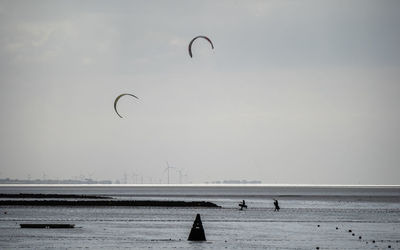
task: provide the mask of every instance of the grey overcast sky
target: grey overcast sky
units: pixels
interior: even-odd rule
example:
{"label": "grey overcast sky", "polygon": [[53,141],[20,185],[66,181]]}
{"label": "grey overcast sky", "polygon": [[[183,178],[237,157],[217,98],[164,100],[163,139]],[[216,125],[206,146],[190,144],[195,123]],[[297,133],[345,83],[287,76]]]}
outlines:
{"label": "grey overcast sky", "polygon": [[[184,182],[201,183],[208,181],[235,179],[260,180],[265,183],[316,184],[400,184],[400,1],[339,0],[325,1],[183,1],[8,1],[0,0],[0,178],[43,178],[69,178],[80,176],[111,180],[122,179],[124,171],[132,182],[134,174],[143,176],[145,182],[166,182],[166,161],[176,168],[171,171],[171,182],[178,182],[177,168],[185,174]],[[214,43],[214,51],[205,40],[197,40],[193,49],[193,59],[188,56],[187,45],[196,35],[207,35]],[[114,98],[121,93],[133,93],[141,99],[121,98],[118,111],[125,117],[120,119],[113,109]]]}

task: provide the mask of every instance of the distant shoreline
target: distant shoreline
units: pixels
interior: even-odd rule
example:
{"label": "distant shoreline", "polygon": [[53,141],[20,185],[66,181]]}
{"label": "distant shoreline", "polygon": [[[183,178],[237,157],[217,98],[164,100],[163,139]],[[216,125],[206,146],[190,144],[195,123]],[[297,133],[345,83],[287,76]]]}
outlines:
{"label": "distant shoreline", "polygon": [[3,187],[306,187],[311,187],[319,188],[317,187],[326,188],[400,188],[400,184],[367,184],[363,185],[357,184],[297,184],[0,184],[0,188]]}

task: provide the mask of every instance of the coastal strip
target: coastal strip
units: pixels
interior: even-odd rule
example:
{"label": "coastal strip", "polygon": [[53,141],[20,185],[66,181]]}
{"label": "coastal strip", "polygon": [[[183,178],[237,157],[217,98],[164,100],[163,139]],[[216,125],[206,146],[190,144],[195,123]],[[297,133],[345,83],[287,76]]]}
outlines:
{"label": "coastal strip", "polygon": [[0,206],[90,206],[126,206],[135,207],[139,206],[144,207],[144,206],[151,207],[199,207],[218,208],[221,207],[211,202],[201,201],[192,201],[188,202],[184,201],[166,201],[144,200],[0,200]]}

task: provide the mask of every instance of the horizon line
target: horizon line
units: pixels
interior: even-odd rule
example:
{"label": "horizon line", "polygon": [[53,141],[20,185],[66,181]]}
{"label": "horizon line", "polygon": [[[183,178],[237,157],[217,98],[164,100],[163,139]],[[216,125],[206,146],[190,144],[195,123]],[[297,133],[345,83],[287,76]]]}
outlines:
{"label": "horizon line", "polygon": [[0,187],[47,187],[80,187],[78,186],[85,187],[351,187],[388,187],[400,188],[400,184],[216,184],[212,184],[0,184]]}

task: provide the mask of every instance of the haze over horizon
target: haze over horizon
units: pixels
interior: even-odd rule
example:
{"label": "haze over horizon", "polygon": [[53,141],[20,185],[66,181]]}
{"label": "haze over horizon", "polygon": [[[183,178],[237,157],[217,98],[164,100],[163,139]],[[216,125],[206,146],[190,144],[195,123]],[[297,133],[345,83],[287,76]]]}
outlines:
{"label": "haze over horizon", "polygon": [[[400,170],[400,1],[197,1],[2,1],[0,7],[0,178],[53,178],[70,178],[78,176],[115,180],[123,178],[125,172],[131,180],[142,175],[146,182],[166,181],[166,161],[175,168],[171,170],[171,183],[178,183],[178,169],[185,175],[186,182],[198,183],[221,180],[259,180],[264,183],[309,184],[399,184]],[[216,49],[212,50],[207,42],[199,40],[193,45],[193,58],[189,58],[187,45],[196,35],[207,35],[213,42]],[[113,110],[114,99],[121,93],[132,93],[140,98],[122,98],[118,105],[122,120]]]}

